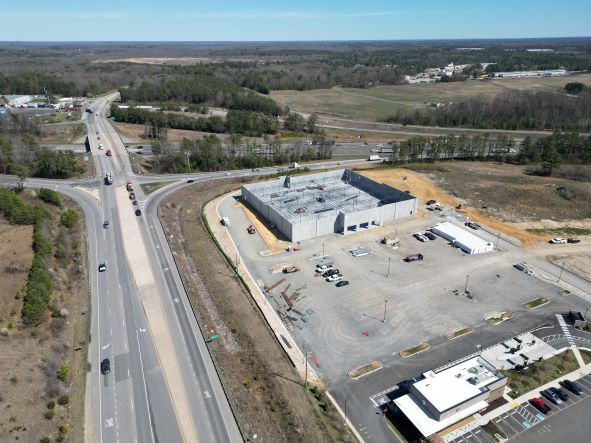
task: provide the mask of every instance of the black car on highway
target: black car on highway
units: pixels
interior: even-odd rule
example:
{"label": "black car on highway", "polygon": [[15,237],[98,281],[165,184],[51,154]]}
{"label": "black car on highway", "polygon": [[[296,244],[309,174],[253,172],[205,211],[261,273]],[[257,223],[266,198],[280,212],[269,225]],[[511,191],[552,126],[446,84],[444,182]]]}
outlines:
{"label": "black car on highway", "polygon": [[106,375],[110,373],[110,361],[107,357],[106,359],[103,359],[100,366],[101,372],[104,375]]}
{"label": "black car on highway", "polygon": [[105,272],[106,270],[106,265],[105,263],[101,263],[100,265],[99,263],[98,270],[100,272]]}

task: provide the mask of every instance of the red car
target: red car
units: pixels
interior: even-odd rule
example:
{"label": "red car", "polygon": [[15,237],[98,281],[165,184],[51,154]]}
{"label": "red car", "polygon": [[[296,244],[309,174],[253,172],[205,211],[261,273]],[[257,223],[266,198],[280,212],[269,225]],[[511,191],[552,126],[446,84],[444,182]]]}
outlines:
{"label": "red car", "polygon": [[538,397],[529,400],[529,403],[541,412],[546,415],[550,413],[552,411],[550,407],[546,405],[542,398]]}

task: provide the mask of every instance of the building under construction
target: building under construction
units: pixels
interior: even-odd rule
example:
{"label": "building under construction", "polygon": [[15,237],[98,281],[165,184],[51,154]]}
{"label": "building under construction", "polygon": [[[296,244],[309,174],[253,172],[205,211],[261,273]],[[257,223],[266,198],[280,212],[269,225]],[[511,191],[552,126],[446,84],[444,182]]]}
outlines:
{"label": "building under construction", "polygon": [[242,197],[271,224],[275,225],[289,240],[296,242],[332,233],[348,234],[378,226],[382,226],[389,221],[414,215],[418,205],[417,199],[411,195],[384,184],[379,183],[348,170],[344,169],[314,174],[280,177],[271,181],[242,185]]}

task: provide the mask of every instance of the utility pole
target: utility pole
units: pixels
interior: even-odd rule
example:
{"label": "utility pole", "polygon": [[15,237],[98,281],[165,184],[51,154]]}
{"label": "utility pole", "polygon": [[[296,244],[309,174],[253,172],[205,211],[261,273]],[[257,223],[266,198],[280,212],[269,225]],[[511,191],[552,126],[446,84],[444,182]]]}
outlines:
{"label": "utility pole", "polygon": [[344,409],[345,422],[344,422],[346,426],[347,422],[347,396],[345,396]]}
{"label": "utility pole", "polygon": [[466,282],[465,287],[465,288],[464,292],[466,293],[468,292],[468,288],[469,274],[467,274]]}
{"label": "utility pole", "polygon": [[322,243],[322,256],[324,259],[325,255],[325,245],[323,241]]}
{"label": "utility pole", "polygon": [[391,276],[390,275],[390,272],[391,258],[388,258],[388,268],[387,277]]}
{"label": "utility pole", "polygon": [[497,236],[496,249],[498,249],[498,246],[500,238],[500,231],[499,231]]}
{"label": "utility pole", "polygon": [[385,323],[386,318],[386,314],[387,304],[388,300],[384,299],[384,314],[382,322]]}
{"label": "utility pole", "polygon": [[561,268],[558,280],[559,283],[561,280],[562,273],[564,269],[565,262],[562,262]]}

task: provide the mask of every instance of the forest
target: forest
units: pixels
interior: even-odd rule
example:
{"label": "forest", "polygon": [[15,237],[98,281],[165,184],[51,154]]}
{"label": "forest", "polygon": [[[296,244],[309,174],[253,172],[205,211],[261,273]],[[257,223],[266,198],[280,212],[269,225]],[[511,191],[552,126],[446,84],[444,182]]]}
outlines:
{"label": "forest", "polygon": [[[226,91],[230,86],[247,88],[266,95],[271,90],[309,90],[336,86],[366,88],[378,85],[403,83],[405,75],[413,75],[430,67],[444,66],[450,62],[478,67],[480,63],[497,63],[495,70],[509,71],[563,67],[570,71],[591,70],[591,38],[571,38],[566,39],[490,40],[476,40],[369,42],[272,42],[208,44],[174,43],[63,43],[46,46],[37,46],[33,43],[0,43],[0,94],[24,93],[31,94],[43,94],[45,88],[51,93],[69,96],[101,93],[125,87],[136,88],[144,84],[179,82],[211,76],[224,83],[222,90]],[[138,64],[126,62],[125,59],[143,57],[203,57],[203,63],[191,66]],[[527,51],[531,47],[549,49],[548,53]]]}
{"label": "forest", "polygon": [[278,136],[264,145],[250,142],[244,142],[239,134],[232,134],[226,142],[214,135],[208,135],[202,138],[193,140],[183,139],[180,145],[180,150],[159,141],[155,141],[152,146],[155,157],[151,165],[152,170],[157,173],[173,173],[205,171],[215,171],[248,168],[255,168],[304,161],[328,159],[332,157],[334,143],[325,141],[323,137],[317,137],[321,141],[316,145],[304,145],[297,143],[286,147]]}
{"label": "forest", "polygon": [[575,131],[586,132],[591,129],[591,93],[583,92],[576,96],[539,92],[507,92],[490,99],[483,97],[473,98],[439,108],[411,112],[401,110],[386,118],[384,122],[417,125],[451,127],[466,127],[484,129],[528,130],[544,130],[549,129],[563,131]]}
{"label": "forest", "polygon": [[153,111],[131,107],[123,109],[114,104],[111,107],[111,116],[118,122],[146,125],[148,138],[158,138],[161,128],[169,128],[189,130],[213,133],[236,133],[249,136],[259,136],[276,133],[279,127],[279,122],[276,117],[258,112],[231,110],[227,112],[226,119],[217,116],[201,117],[193,117],[173,112]]}

